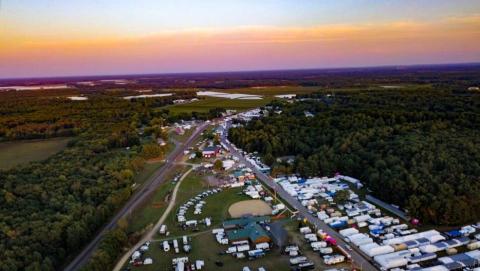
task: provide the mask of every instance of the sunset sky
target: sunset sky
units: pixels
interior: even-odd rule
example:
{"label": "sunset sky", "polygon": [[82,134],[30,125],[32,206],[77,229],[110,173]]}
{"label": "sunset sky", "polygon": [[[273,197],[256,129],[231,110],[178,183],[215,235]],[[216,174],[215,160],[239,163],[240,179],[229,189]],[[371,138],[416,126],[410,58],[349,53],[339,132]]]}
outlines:
{"label": "sunset sky", "polygon": [[92,0],[72,1],[50,0],[0,0],[0,78],[87,75],[253,70],[317,68],[473,62],[480,62],[480,1],[474,0],[302,0],[127,0]]}

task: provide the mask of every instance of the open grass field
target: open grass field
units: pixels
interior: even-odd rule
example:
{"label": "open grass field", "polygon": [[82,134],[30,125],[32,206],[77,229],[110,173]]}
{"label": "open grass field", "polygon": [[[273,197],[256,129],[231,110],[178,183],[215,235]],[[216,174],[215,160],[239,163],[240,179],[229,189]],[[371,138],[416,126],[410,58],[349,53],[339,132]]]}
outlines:
{"label": "open grass field", "polygon": [[239,88],[223,90],[219,90],[219,92],[234,93],[257,95],[270,96],[290,94],[305,94],[315,92],[322,88],[318,87],[314,87],[292,86],[274,86],[268,87],[261,87]]}
{"label": "open grass field", "polygon": [[[131,270],[147,271],[162,270],[172,270],[172,258],[188,256],[191,261],[200,260],[205,261],[205,265],[204,270],[214,270],[237,271],[241,271],[244,266],[249,266],[253,270],[258,270],[258,268],[263,266],[268,270],[282,271],[290,270],[287,256],[282,256],[278,249],[269,252],[266,256],[253,261],[246,259],[236,259],[230,255],[218,255],[226,249],[226,246],[219,245],[210,231],[207,231],[191,236],[192,251],[186,255],[183,251],[176,255],[172,248],[170,252],[164,252],[160,245],[163,243],[155,241],[151,243],[150,248],[146,255],[153,259],[153,264],[148,266],[135,267]],[[224,266],[220,267],[215,265],[216,260],[222,262]]]}
{"label": "open grass field", "polygon": [[143,183],[151,177],[155,171],[159,169],[163,164],[163,162],[161,161],[152,161],[154,162],[149,162],[145,163],[143,170],[136,175],[135,179],[135,183],[138,185],[142,184]]}
{"label": "open grass field", "polygon": [[[187,219],[199,219],[205,217],[212,217],[213,221],[213,225],[208,228],[199,225],[198,231],[188,230],[185,231],[176,226],[176,211],[179,206],[201,191],[208,189],[208,186],[204,179],[198,172],[192,172],[182,183],[178,192],[175,209],[168,217],[166,223],[170,232],[168,237],[156,235],[150,246],[149,251],[144,255],[153,259],[153,264],[151,265],[136,267],[132,267],[132,270],[146,271],[161,270],[172,270],[172,258],[188,256],[190,261],[201,260],[205,261],[205,270],[241,270],[245,265],[256,271],[259,267],[263,267],[269,270],[290,270],[289,261],[289,257],[282,254],[279,248],[275,248],[268,252],[266,256],[255,260],[241,259],[237,259],[229,255],[220,255],[226,250],[227,246],[218,244],[211,233],[211,229],[219,226],[222,221],[230,217],[228,210],[234,204],[248,199],[249,198],[241,193],[242,188],[228,189],[205,198],[206,204],[203,209],[202,215],[193,216],[193,207],[186,215]],[[322,263],[322,259],[318,253],[313,252],[307,243],[303,240],[303,236],[298,231],[298,222],[290,219],[285,219],[285,227],[288,232],[289,238],[289,242],[300,244],[303,253],[316,263],[316,270],[324,270],[330,268]],[[180,245],[183,245],[180,238],[185,235],[189,236],[192,247],[192,251],[187,254],[182,251],[176,255],[172,247],[169,252],[164,252],[162,248],[162,241],[175,239],[179,240]],[[222,262],[224,266],[220,267],[214,263],[218,261]],[[347,263],[334,267],[348,267]]]}
{"label": "open grass field", "polygon": [[[182,171],[184,167],[178,167],[167,176],[167,181],[157,188],[153,196],[146,201],[143,205],[136,210],[132,216],[128,218],[129,223],[128,230],[130,232],[138,233],[153,226],[161,216],[165,210],[168,204],[167,200],[167,196],[173,189],[175,185],[170,181],[177,173]],[[160,162],[155,162],[157,163],[147,164],[142,172],[136,177],[137,183],[142,181],[142,183],[152,177],[153,173],[164,163]]]}
{"label": "open grass field", "polygon": [[360,90],[383,90],[394,89],[415,91],[424,90],[430,90],[434,87],[430,84],[395,84],[391,85],[373,85],[366,87],[358,87],[327,89],[320,87],[314,86],[310,87],[298,86],[281,86],[261,87],[239,88],[222,90],[218,90],[218,92],[233,93],[249,94],[254,95],[261,95],[268,98],[274,98],[275,95],[298,94],[306,94],[321,91],[329,93],[329,92],[342,91],[352,91],[352,92]]}
{"label": "open grass field", "polygon": [[222,108],[235,110],[240,111],[245,111],[257,107],[263,106],[269,103],[273,98],[267,97],[263,99],[253,100],[230,99],[211,97],[206,97],[206,98],[195,102],[184,104],[180,104],[163,107],[175,114],[195,112],[207,112],[211,109],[216,108]]}
{"label": "open grass field", "polygon": [[[186,215],[187,220],[195,219],[196,221],[206,217],[212,217],[212,225],[208,229],[221,225],[222,221],[229,218],[228,209],[231,204],[248,199],[249,198],[241,193],[241,188],[237,188],[235,189],[229,189],[213,195],[204,198],[205,204],[201,215],[193,215],[194,208],[189,209]],[[191,198],[199,193],[209,189],[208,185],[204,178],[193,171],[182,183],[177,194],[177,201],[174,209],[167,218],[165,223],[167,226],[171,236],[180,236],[186,234],[194,233],[194,229],[184,230],[177,225],[176,215],[177,211],[180,206]],[[198,230],[201,231],[207,229],[204,225],[199,225]],[[165,237],[157,234],[155,238],[163,238]]]}
{"label": "open grass field", "polygon": [[[178,191],[175,205],[165,222],[171,235],[174,236],[178,233],[182,232],[181,228],[177,227],[176,213],[180,205],[182,204],[200,192],[206,190],[208,187],[207,183],[203,179],[197,172],[191,172],[182,182]],[[161,236],[157,235],[155,236],[159,238],[164,238]]]}
{"label": "open grass field", "polygon": [[62,150],[66,147],[70,138],[53,138],[55,139],[39,140],[17,141],[0,143],[0,169],[8,169],[23,164],[34,161],[39,161],[44,160]]}
{"label": "open grass field", "polygon": [[302,94],[311,93],[319,90],[318,87],[285,86],[284,86],[280,86],[276,87],[264,87],[242,88],[219,90],[213,90],[211,91],[226,93],[235,93],[257,95],[262,95],[263,99],[252,100],[244,99],[231,99],[212,97],[205,97],[205,98],[195,102],[184,104],[171,105],[163,108],[169,109],[174,114],[197,112],[207,112],[211,109],[220,107],[222,108],[240,111],[245,111],[254,108],[266,105],[275,98],[275,95],[294,94]]}
{"label": "open grass field", "polygon": [[[175,237],[171,236],[162,240],[156,240],[151,243],[149,251],[144,255],[153,259],[153,264],[145,266],[135,267],[131,270],[147,271],[162,270],[172,270],[172,259],[179,257],[189,257],[189,261],[201,260],[205,261],[205,270],[226,270],[224,271],[236,270],[240,271],[244,266],[248,266],[252,270],[258,270],[259,267],[263,267],[268,270],[283,271],[291,270],[289,263],[289,257],[281,253],[280,248],[274,248],[263,257],[255,260],[241,259],[237,259],[230,255],[221,255],[227,248],[227,246],[218,244],[215,239],[210,230],[205,230],[200,232],[186,234],[190,239],[190,244],[193,246],[191,252],[187,254],[182,251],[176,255],[172,247],[169,252],[164,252],[162,248],[162,241],[175,239],[179,240],[179,244],[183,245],[181,241],[181,235]],[[298,231],[298,222],[286,218],[284,226],[288,233],[288,238],[290,243],[294,243],[299,245],[302,253],[315,263],[315,270],[325,270],[331,268],[342,268],[351,269],[350,264],[345,263],[329,266],[323,264],[323,260],[319,253],[313,251],[303,237]],[[222,267],[216,266],[215,261],[219,261],[223,263]]]}

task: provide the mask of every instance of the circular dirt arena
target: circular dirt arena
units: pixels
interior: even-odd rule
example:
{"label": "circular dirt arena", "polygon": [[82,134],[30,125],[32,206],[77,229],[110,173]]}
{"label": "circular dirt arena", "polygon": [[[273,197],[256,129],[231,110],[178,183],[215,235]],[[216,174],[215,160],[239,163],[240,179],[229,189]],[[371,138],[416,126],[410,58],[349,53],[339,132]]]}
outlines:
{"label": "circular dirt arena", "polygon": [[230,206],[228,211],[231,217],[236,218],[241,217],[247,215],[271,215],[272,210],[270,206],[265,202],[261,200],[246,200],[244,201],[236,202]]}

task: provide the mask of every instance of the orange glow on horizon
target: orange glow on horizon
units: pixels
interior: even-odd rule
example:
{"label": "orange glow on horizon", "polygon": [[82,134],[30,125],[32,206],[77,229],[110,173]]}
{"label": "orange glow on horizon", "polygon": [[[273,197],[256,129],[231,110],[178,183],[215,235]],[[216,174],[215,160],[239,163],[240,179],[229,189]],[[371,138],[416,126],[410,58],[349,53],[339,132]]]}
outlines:
{"label": "orange glow on horizon", "polygon": [[446,62],[461,62],[473,59],[480,60],[480,16],[462,18],[450,18],[435,22],[396,22],[380,24],[346,25],[348,24],[298,28],[262,27],[264,26],[226,29],[197,29],[181,31],[169,31],[146,37],[121,37],[112,35],[108,37],[65,37],[59,40],[52,37],[28,37],[15,34],[13,30],[0,29],[0,77],[5,73],[12,70],[12,62],[16,73],[31,72],[40,69],[52,73],[65,71],[69,74],[94,73],[164,72],[169,71],[203,71],[287,68],[301,68],[368,65],[401,64],[405,60],[421,63]]}

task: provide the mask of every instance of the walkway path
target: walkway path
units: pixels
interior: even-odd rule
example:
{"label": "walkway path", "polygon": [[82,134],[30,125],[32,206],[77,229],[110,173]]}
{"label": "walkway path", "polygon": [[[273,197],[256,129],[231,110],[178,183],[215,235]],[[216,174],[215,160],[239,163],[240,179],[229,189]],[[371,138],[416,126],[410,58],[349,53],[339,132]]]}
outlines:
{"label": "walkway path", "polygon": [[173,208],[174,208],[178,190],[183,180],[194,168],[193,167],[186,171],[182,176],[174,188],[172,195],[167,208],[163,214],[153,228],[142,237],[129,251],[125,253],[122,257],[117,263],[113,271],[120,271],[123,266],[129,259],[132,254],[141,246],[152,239],[154,235],[158,232],[161,226],[167,218]]}
{"label": "walkway path", "polygon": [[383,208],[396,215],[404,220],[408,222],[410,220],[407,214],[399,209],[381,200],[370,195],[366,195],[366,200],[371,202],[382,207]]}

